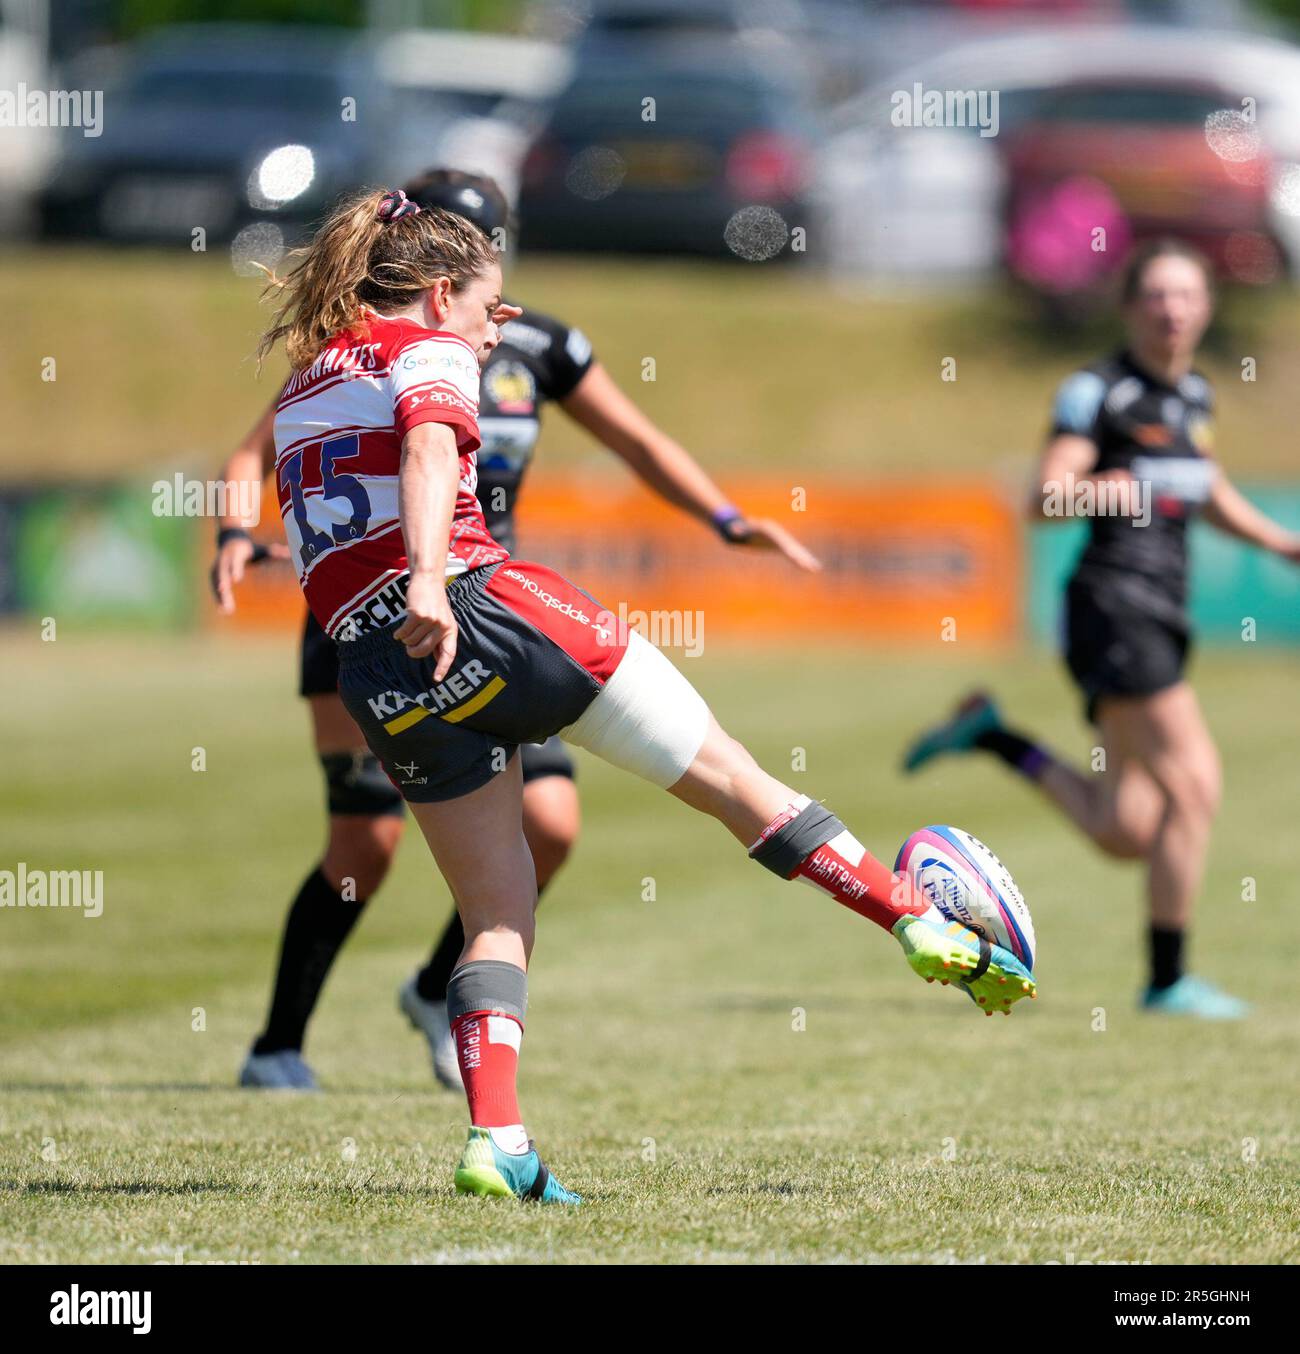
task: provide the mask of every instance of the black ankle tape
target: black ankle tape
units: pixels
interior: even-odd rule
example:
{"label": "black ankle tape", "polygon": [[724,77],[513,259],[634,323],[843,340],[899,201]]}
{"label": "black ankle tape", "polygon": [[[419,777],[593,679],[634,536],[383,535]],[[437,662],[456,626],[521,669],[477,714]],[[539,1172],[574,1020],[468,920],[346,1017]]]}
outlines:
{"label": "black ankle tape", "polygon": [[979,925],[970,927],[978,937],[980,952],[978,961],[972,973],[960,980],[968,984],[975,982],[987,972],[991,964],[992,952],[992,944],[985,929]]}
{"label": "black ankle tape", "polygon": [[770,837],[750,851],[750,857],[785,880],[791,878],[798,866],[815,850],[846,830],[838,818],[821,804],[811,803]]}
{"label": "black ankle tape", "polygon": [[539,1160],[538,1170],[533,1182],[526,1193],[526,1198],[539,1201],[543,1198],[550,1175],[549,1171],[545,1164]]}

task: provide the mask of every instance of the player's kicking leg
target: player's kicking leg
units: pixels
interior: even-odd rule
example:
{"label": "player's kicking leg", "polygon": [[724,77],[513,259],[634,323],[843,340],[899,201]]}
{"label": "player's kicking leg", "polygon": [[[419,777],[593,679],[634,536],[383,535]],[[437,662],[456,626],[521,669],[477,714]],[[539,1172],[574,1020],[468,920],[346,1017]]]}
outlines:
{"label": "player's kicking leg", "polygon": [[1034,977],[1011,953],[942,915],[903,878],[872,856],[832,812],[765,773],[743,746],[726,735],[687,680],[658,650],[633,633],[623,660],[583,716],[562,734],[567,740],[668,790],[682,801],[718,819],[749,851],[750,856],[783,879],[804,881],[890,932],[900,943],[910,967],[928,981],[956,981],[981,1009],[1007,1011],[1020,998],[1037,995]]}

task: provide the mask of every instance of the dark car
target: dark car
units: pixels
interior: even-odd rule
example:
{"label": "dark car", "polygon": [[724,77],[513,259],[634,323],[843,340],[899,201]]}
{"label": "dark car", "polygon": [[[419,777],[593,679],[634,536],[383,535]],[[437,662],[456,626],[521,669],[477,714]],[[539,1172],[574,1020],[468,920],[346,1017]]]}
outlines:
{"label": "dark car", "polygon": [[744,218],[794,227],[805,223],[805,199],[818,123],[807,91],[796,82],[743,59],[728,49],[710,55],[699,51],[650,61],[602,62],[580,67],[524,161],[519,208],[523,246],[536,249],[728,254],[727,227],[744,208],[757,209]]}
{"label": "dark car", "polygon": [[380,154],[388,95],[375,74],[370,48],[347,35],[319,29],[199,25],[175,27],[134,47],[119,81],[105,92],[103,134],[94,138],[68,134],[40,205],[46,234],[189,243],[193,228],[202,226],[210,239],[223,240],[256,219],[284,223],[290,236],[317,217],[340,192],[371,179]]}

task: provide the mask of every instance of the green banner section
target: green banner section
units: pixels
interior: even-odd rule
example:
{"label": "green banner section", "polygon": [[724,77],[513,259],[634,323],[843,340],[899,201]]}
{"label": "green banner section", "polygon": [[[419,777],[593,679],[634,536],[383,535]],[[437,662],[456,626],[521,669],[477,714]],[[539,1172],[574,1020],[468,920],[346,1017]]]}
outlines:
{"label": "green banner section", "polygon": [[155,516],[152,510],[154,495],[148,483],[137,482],[108,486],[35,491],[23,504],[16,521],[13,558],[18,606],[30,613],[80,625],[123,625],[164,628],[188,624],[194,620],[193,522],[184,518]]}
{"label": "green banner section", "polygon": [[[1267,644],[1300,643],[1300,567],[1246,545],[1197,521],[1191,531],[1192,615],[1198,639],[1208,642],[1241,642],[1246,619],[1254,620],[1256,641]],[[1032,637],[1057,645],[1065,584],[1088,537],[1086,521],[1057,522],[1031,526],[1027,556],[1030,573],[1027,590],[1028,622]],[[1300,531],[1300,486],[1241,486],[1243,493],[1265,513],[1289,528]]]}

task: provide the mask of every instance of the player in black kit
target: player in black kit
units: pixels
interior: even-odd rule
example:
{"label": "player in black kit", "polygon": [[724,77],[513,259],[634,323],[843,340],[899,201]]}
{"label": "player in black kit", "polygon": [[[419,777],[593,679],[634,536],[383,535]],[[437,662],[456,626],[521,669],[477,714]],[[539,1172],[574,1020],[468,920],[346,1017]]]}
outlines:
{"label": "player in black kit", "polygon": [[[491,535],[513,552],[515,548],[514,508],[540,433],[540,410],[552,402],[610,449],[659,495],[715,528],[726,543],[773,548],[803,570],[820,568],[813,556],[776,522],[745,518],[687,452],[653,424],[614,383],[579,330],[527,308],[521,318],[510,322],[481,373],[477,494]],[[306,1027],[330,967],[369,899],[386,876],[405,826],[404,805],[337,695],[337,648],[309,614],[303,632],[300,691],[311,707],[316,744],[327,784],[329,836],[324,856],[304,880],[287,916],[268,1021],[241,1068],[241,1085],[277,1089],[314,1089],[316,1079],[301,1055]],[[539,896],[564,862],[576,838],[580,820],[573,762],[559,738],[521,748],[525,835],[535,863]],[[399,991],[399,1007],[429,1041],[436,1076],[445,1086],[460,1087],[460,1073],[446,1013],[446,986],[464,945],[464,931],[455,910],[427,963]],[[493,180],[450,170],[431,170],[405,187],[407,195],[422,205],[444,208],[472,220],[497,242],[509,228],[507,201]],[[265,553],[281,556],[284,546],[256,549],[241,521],[222,519],[212,585],[223,612],[234,610],[234,589],[248,564]],[[259,480],[275,466],[270,409],[222,470],[223,481]]]}
{"label": "player in black kit", "polygon": [[992,753],[1033,782],[1107,854],[1147,862],[1151,979],[1140,1000],[1146,1010],[1227,1020],[1247,1014],[1247,1004],[1183,970],[1184,945],[1220,795],[1219,754],[1184,672],[1189,648],[1187,527],[1194,514],[1228,533],[1298,563],[1300,538],[1267,518],[1236,491],[1211,455],[1213,399],[1210,383],[1191,366],[1213,309],[1211,275],[1205,260],[1180,242],[1165,239],[1138,248],[1125,271],[1123,297],[1128,343],[1125,351],[1069,376],[1058,390],[1050,436],[1041,460],[1036,510],[1048,517],[1089,515],[1091,536],[1068,585],[1064,657],[1100,736],[1105,759],[1093,774],[1066,765],[1031,739],[1006,727],[992,699],[980,692],[965,699],[950,719],[918,738],[904,765],[914,771],[938,754],[979,749]]}

